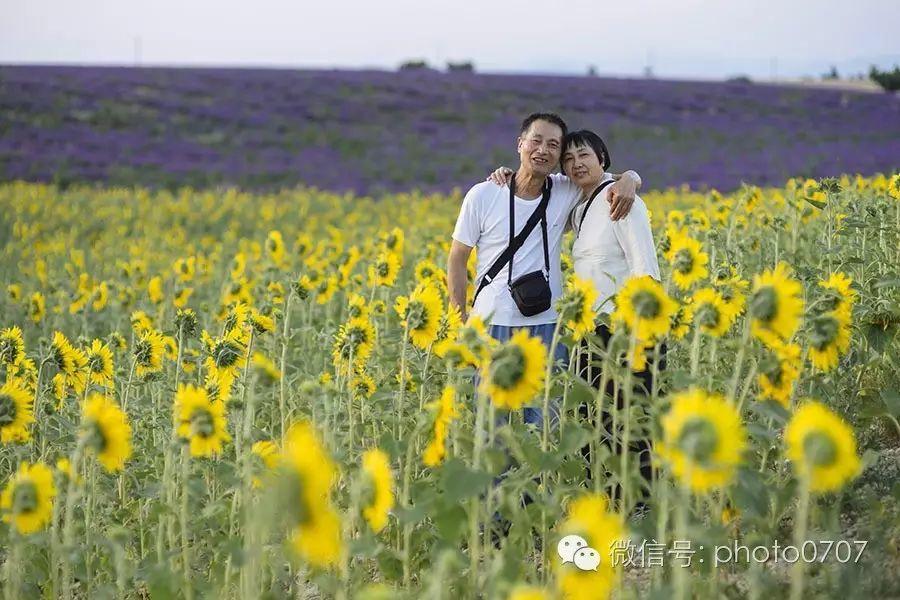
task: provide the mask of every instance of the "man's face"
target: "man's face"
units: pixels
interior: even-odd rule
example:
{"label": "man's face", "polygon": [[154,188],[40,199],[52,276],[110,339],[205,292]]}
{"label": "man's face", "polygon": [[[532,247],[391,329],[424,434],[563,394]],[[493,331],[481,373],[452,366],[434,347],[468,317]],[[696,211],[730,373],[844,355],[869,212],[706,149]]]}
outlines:
{"label": "man's face", "polygon": [[532,123],[527,131],[518,138],[518,150],[520,158],[520,163],[538,174],[549,175],[556,166],[560,158],[562,140],[563,134],[561,128],[556,124],[542,120],[537,120]]}

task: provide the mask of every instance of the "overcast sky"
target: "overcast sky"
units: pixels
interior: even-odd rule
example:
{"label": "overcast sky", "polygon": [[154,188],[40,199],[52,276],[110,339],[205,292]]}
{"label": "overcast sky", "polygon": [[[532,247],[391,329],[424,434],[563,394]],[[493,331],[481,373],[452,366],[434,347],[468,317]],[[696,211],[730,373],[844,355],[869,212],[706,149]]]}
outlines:
{"label": "overcast sky", "polygon": [[584,73],[591,64],[602,74],[639,75],[649,63],[657,76],[716,78],[744,74],[759,78],[819,75],[834,64],[841,73],[863,72],[873,63],[885,68],[900,62],[900,0],[677,0],[629,0],[620,2],[524,0],[433,2],[418,0],[343,1],[219,0],[0,0],[0,63],[70,63],[274,66],[288,67],[393,68],[406,59],[422,58],[437,66],[452,60],[472,60],[481,71]]}

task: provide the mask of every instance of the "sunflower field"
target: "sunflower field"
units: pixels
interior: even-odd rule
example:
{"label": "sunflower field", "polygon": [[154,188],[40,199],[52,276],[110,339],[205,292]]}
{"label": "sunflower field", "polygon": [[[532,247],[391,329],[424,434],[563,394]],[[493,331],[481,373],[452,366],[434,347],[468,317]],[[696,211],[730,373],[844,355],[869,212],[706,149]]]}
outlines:
{"label": "sunflower field", "polygon": [[[445,265],[461,194],[395,194],[378,200],[300,188],[267,194],[220,190],[71,187],[18,183],[0,184],[0,512],[0,581],[6,598],[500,598],[883,597],[900,595],[900,175],[788,181],[783,188],[744,187],[728,195],[677,190],[646,193],[664,281],[629,279],[616,299],[608,345],[594,335],[593,289],[570,275],[554,340],[572,349],[569,364],[553,364],[540,341],[519,333],[503,344],[490,340],[484,323],[448,310]],[[642,479],[635,454],[613,450],[641,438],[652,441],[653,477]],[[579,538],[597,553],[589,566],[559,558],[564,544]],[[578,355],[599,355],[590,367],[615,398],[597,392],[575,367]],[[542,428],[524,422],[521,407],[544,407]],[[636,388],[636,372],[654,370],[651,389]],[[667,348],[665,370],[658,369],[661,348]]]}

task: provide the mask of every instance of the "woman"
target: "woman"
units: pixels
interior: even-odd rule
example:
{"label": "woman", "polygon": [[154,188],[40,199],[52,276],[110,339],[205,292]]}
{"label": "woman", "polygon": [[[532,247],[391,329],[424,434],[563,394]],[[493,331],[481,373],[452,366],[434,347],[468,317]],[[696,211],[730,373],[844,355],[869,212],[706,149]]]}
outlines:
{"label": "woman", "polygon": [[[594,308],[599,313],[612,313],[614,309],[614,296],[629,277],[647,275],[659,280],[660,272],[647,209],[642,199],[636,195],[630,212],[623,218],[613,220],[607,202],[612,175],[607,172],[610,162],[610,156],[604,141],[595,133],[587,129],[570,133],[564,138],[561,164],[564,174],[581,188],[583,197],[569,215],[569,224],[576,234],[572,252],[574,271],[579,277],[592,281],[598,293]],[[595,387],[599,387],[600,369],[594,366],[602,362],[602,356],[592,351],[584,344],[578,363],[579,373]],[[638,453],[641,474],[649,486],[652,475],[649,439],[639,434],[629,448]],[[640,393],[648,394],[652,388],[652,356],[645,370],[636,374]],[[611,336],[606,324],[600,323],[596,329],[601,348],[605,350]],[[507,171],[500,168],[491,176],[494,181],[503,184],[507,183]],[[617,395],[614,383],[609,381],[606,392],[610,397],[617,397],[617,404],[622,408],[621,392]],[[607,432],[612,428],[612,418],[605,410],[602,419]],[[659,370],[665,369],[665,345],[661,349]],[[579,407],[579,412],[587,419],[588,406]],[[621,450],[618,443],[613,450],[618,455]]]}

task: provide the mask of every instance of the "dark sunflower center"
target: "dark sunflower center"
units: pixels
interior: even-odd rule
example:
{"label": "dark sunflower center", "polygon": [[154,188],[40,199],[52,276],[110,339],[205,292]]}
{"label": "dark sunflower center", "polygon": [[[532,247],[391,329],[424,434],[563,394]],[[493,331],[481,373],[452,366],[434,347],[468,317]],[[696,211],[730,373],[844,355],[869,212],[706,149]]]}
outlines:
{"label": "dark sunflower center", "polygon": [[414,301],[408,305],[406,318],[409,330],[418,330],[422,328],[427,324],[428,310],[426,306],[420,302]]}
{"label": "dark sunflower center", "polygon": [[718,325],[720,316],[717,308],[713,305],[708,303],[703,303],[697,313],[697,321],[700,326],[708,328],[714,328]]}
{"label": "dark sunflower center", "polygon": [[491,379],[494,384],[503,389],[508,389],[512,388],[520,382],[525,373],[525,358],[521,348],[517,345],[507,345],[502,347],[495,353],[491,363]]}
{"label": "dark sunflower center", "polygon": [[683,427],[678,440],[678,445],[687,456],[697,463],[704,464],[710,460],[717,446],[718,436],[714,425],[705,419],[697,418],[688,421]]}
{"label": "dark sunflower center", "polygon": [[308,522],[311,516],[311,511],[307,503],[304,491],[304,478],[300,473],[292,472],[289,477],[284,477],[285,489],[285,501],[293,521],[298,525],[302,525]]}
{"label": "dark sunflower center", "polygon": [[804,454],[807,460],[816,467],[826,467],[834,463],[837,457],[837,449],[835,444],[831,437],[823,432],[812,432],[805,437],[803,443]]}
{"label": "dark sunflower center", "polygon": [[39,502],[38,494],[36,486],[31,481],[16,484],[13,492],[12,505],[12,509],[13,513],[18,515],[32,513],[38,508]]}
{"label": "dark sunflower center", "polygon": [[98,453],[103,452],[107,446],[107,439],[102,427],[96,421],[92,420],[84,424],[84,433],[87,446],[94,449]]}
{"label": "dark sunflower center", "polygon": [[690,250],[686,249],[680,249],[676,255],[673,264],[674,269],[680,273],[689,273],[693,269],[694,261],[694,257]]}
{"label": "dark sunflower center", "polygon": [[15,422],[17,411],[17,407],[15,401],[10,395],[0,394],[0,427],[3,427]]}
{"label": "dark sunflower center", "polygon": [[139,363],[146,366],[150,364],[152,357],[152,346],[148,340],[139,340],[135,346],[134,355]]}
{"label": "dark sunflower center", "polygon": [[817,316],[813,319],[811,324],[810,341],[812,346],[818,350],[822,350],[834,342],[837,336],[840,326],[839,322],[834,316],[827,314]]}
{"label": "dark sunflower center", "polygon": [[643,319],[651,319],[657,317],[661,307],[660,302],[656,295],[648,291],[638,291],[632,298],[634,309],[638,316]]}
{"label": "dark sunflower center", "polygon": [[753,316],[758,319],[765,322],[769,322],[775,317],[777,310],[777,294],[773,287],[767,286],[756,291],[753,296],[750,303],[750,311]]}
{"label": "dark sunflower center", "polygon": [[212,437],[215,432],[215,426],[212,414],[206,410],[199,408],[194,410],[190,418],[191,430],[193,434],[202,438],[207,438]]}
{"label": "dark sunflower center", "polygon": [[18,351],[18,347],[14,340],[7,338],[0,340],[0,362],[5,362],[11,364],[15,363],[19,353]]}
{"label": "dark sunflower center", "polygon": [[103,358],[99,355],[93,355],[91,358],[89,363],[91,371],[95,373],[99,373],[103,372],[105,368]]}
{"label": "dark sunflower center", "polygon": [[218,344],[214,350],[214,359],[217,367],[224,368],[228,368],[234,366],[238,361],[241,354],[240,349],[236,344],[228,341],[223,341]]}
{"label": "dark sunflower center", "polygon": [[390,271],[390,265],[386,262],[380,262],[376,264],[376,271],[379,277],[387,277]]}
{"label": "dark sunflower center", "polygon": [[832,311],[838,307],[842,299],[841,295],[836,291],[829,288],[820,300],[823,312],[827,312]]}

